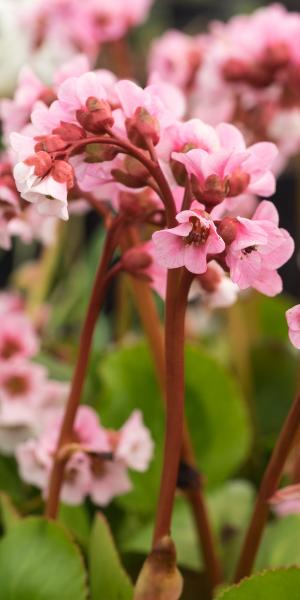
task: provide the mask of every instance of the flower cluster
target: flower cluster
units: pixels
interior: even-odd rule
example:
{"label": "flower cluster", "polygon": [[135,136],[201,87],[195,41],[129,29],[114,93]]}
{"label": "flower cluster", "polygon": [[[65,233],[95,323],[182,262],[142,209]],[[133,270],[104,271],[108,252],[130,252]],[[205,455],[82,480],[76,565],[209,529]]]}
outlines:
{"label": "flower cluster", "polygon": [[25,312],[21,297],[3,293],[0,297],[0,447],[2,452],[6,454],[13,454],[19,443],[33,435],[37,435],[47,420],[49,414],[56,411],[64,404],[68,391],[68,385],[64,383],[50,379],[46,368],[33,361],[39,349],[40,341],[38,334],[29,318]]}
{"label": "flower cluster", "polygon": [[282,6],[276,4],[258,10],[250,15],[235,16],[226,23],[214,22],[210,27],[208,34],[192,36],[171,31],[165,33],[161,38],[153,43],[149,63],[150,79],[174,82],[183,89],[188,99],[189,115],[197,116],[213,124],[217,123],[221,119],[241,125],[251,140],[274,139],[283,154],[278,169],[284,163],[284,159],[296,153],[300,146],[300,55],[297,40],[300,34],[300,17],[298,13],[289,12]]}
{"label": "flower cluster", "polygon": [[72,49],[78,49],[95,58],[102,44],[120,39],[125,36],[130,29],[140,24],[147,18],[153,0],[130,0],[126,3],[122,0],[111,0],[104,2],[98,2],[98,0],[87,0],[83,2],[79,0],[54,0],[46,4],[42,0],[38,0],[29,12],[29,18],[27,8],[26,15],[26,23],[29,28],[34,45],[37,47],[46,41],[50,42],[54,40],[64,46],[68,46]]}
{"label": "flower cluster", "polygon": [[[128,473],[128,469],[142,472],[147,470],[153,453],[153,443],[148,429],[144,426],[141,413],[137,410],[133,412],[122,428],[118,431],[106,429],[100,424],[96,412],[86,406],[82,406],[78,410],[73,431],[73,440],[65,449],[67,460],[62,491],[62,500],[69,504],[81,504],[88,494],[94,503],[101,506],[106,506],[114,497],[129,492],[132,486]],[[23,480],[40,488],[46,497],[50,474],[56,450],[58,434],[61,425],[62,413],[48,422],[41,436],[37,439],[29,439],[17,448],[17,458],[21,476]]]}
{"label": "flower cluster", "polygon": [[[0,298],[0,451],[5,454],[15,454],[22,479],[26,482],[41,488],[46,495],[57,444],[57,439],[63,412],[69,389],[69,384],[50,379],[46,368],[33,361],[39,349],[40,341],[38,334],[24,311],[24,306],[21,298],[11,293],[1,293]],[[147,469],[153,453],[153,443],[148,429],[144,426],[141,411],[134,411],[119,432],[107,429],[100,425],[97,415],[92,409],[85,406],[80,408],[74,428],[74,439],[67,449],[68,458],[62,497],[67,503],[76,504],[82,502],[87,494],[99,505],[107,505],[115,496],[131,490],[128,468],[142,472]]]}
{"label": "flower cluster", "polygon": [[277,271],[291,256],[294,246],[288,233],[278,227],[278,213],[269,201],[262,202],[250,219],[244,216],[243,203],[254,194],[266,197],[271,196],[275,189],[275,179],[271,169],[277,154],[276,146],[269,142],[260,142],[247,146],[242,134],[235,126],[223,123],[213,128],[198,119],[182,122],[185,107],[183,97],[177,89],[168,84],[152,84],[143,89],[128,80],[117,81],[108,72],[96,71],[65,79],[57,88],[57,98],[48,106],[42,102],[35,105],[31,117],[31,127],[25,132],[11,134],[12,147],[20,159],[14,169],[16,184],[23,199],[35,204],[40,215],[68,218],[68,199],[75,189],[94,194],[98,200],[106,202],[110,199],[113,210],[129,214],[131,219],[161,224],[164,213],[161,179],[157,181],[157,168],[169,191],[175,210],[177,225],[156,231],[153,236],[153,259],[164,268],[176,268],[184,266],[195,275],[205,275],[210,261],[217,261],[222,268],[229,272],[232,281],[242,289],[252,287],[272,297],[281,291],[282,283]]}

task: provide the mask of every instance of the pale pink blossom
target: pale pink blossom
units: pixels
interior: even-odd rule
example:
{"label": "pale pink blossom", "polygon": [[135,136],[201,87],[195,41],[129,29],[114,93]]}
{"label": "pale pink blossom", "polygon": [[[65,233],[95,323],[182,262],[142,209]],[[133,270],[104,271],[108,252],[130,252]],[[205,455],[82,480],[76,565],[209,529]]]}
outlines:
{"label": "pale pink blossom", "polygon": [[[92,409],[86,406],[81,406],[77,413],[74,428],[74,440],[66,450],[70,454],[67,460],[64,481],[62,488],[62,500],[69,504],[80,504],[89,495],[94,503],[105,507],[114,497],[129,491],[132,486],[127,471],[128,467],[141,471],[146,469],[152,456],[153,447],[149,433],[144,426],[139,412],[133,414],[121,430],[113,432],[102,427],[96,414]],[[61,412],[53,418],[49,418],[44,430],[37,439],[29,439],[18,447],[16,453],[20,474],[23,480],[42,489],[45,497],[47,492],[50,474],[57,443],[62,416]]]}
{"label": "pale pink blossom", "polygon": [[278,227],[279,218],[276,208],[271,202],[263,201],[259,205],[251,220],[240,217],[236,217],[236,235],[234,240],[229,246],[226,256],[226,262],[230,269],[230,275],[233,281],[242,289],[252,287],[265,294],[271,296],[278,294],[282,289],[282,281],[277,271],[291,256],[294,250],[294,242],[287,231]]}
{"label": "pale pink blossom", "polygon": [[286,320],[287,318],[289,336],[291,343],[298,349],[300,349],[300,305],[298,304],[291,308],[286,311]]}
{"label": "pale pink blossom", "polygon": [[0,403],[14,403],[29,404],[37,407],[47,375],[46,369],[42,366],[29,361],[15,358],[14,360],[1,361],[0,378]]}
{"label": "pale pink blossom", "polygon": [[275,188],[275,179],[271,167],[277,154],[276,146],[268,142],[261,142],[248,147],[247,148],[242,134],[234,125],[223,123],[215,127],[219,142],[218,147],[211,152],[200,149],[192,149],[187,152],[173,152],[172,157],[186,166],[187,173],[194,176],[197,182],[199,198],[203,196],[203,201],[215,204],[227,197],[237,196],[243,193],[252,193],[267,196],[273,195]]}
{"label": "pale pink blossom", "polygon": [[123,426],[119,432],[119,437],[115,452],[116,459],[119,460],[129,468],[142,472],[147,470],[153,453],[154,445],[148,429],[144,425],[141,411],[135,410]]}
{"label": "pale pink blossom", "polygon": [[195,75],[201,64],[202,58],[205,48],[204,39],[199,36],[190,36],[182,32],[175,30],[168,30],[159,38],[153,42],[150,50],[149,65],[150,73],[154,73],[159,75],[161,81],[167,81],[183,89],[191,89]]}
{"label": "pale pink blossom", "polygon": [[225,246],[224,242],[218,234],[214,223],[207,213],[202,210],[195,209],[193,210],[185,210],[177,214],[176,219],[180,224],[172,228],[155,232],[152,237],[154,244],[154,255],[157,261],[163,266],[169,268],[176,268],[184,266],[193,273],[197,274],[204,273],[207,268],[207,256],[224,252]]}
{"label": "pale pink blossom", "polygon": [[230,278],[216,261],[211,261],[208,265],[206,272],[196,277],[192,283],[189,295],[189,301],[198,302],[199,299],[205,307],[213,309],[218,308],[224,308],[230,306],[235,303],[238,297],[239,288]]}
{"label": "pale pink blossom", "polygon": [[277,516],[282,517],[291,514],[300,514],[300,484],[294,484],[296,485],[291,485],[278,490],[272,497],[269,501],[269,503]]}
{"label": "pale pink blossom", "polygon": [[26,358],[33,356],[38,352],[39,346],[39,340],[32,323],[29,318],[26,317],[25,313],[11,311],[0,320],[0,362],[11,360],[17,358]]}

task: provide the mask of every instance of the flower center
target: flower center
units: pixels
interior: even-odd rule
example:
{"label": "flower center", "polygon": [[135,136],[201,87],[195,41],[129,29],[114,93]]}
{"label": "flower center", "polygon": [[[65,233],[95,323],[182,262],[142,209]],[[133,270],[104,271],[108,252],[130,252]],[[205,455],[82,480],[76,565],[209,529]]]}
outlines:
{"label": "flower center", "polygon": [[190,245],[191,244],[196,244],[194,245],[199,246],[207,240],[209,233],[209,227],[203,224],[200,220],[195,217],[191,217],[190,220],[193,226],[191,231],[185,239],[186,244]]}
{"label": "flower center", "polygon": [[6,390],[11,396],[17,396],[23,394],[24,394],[29,390],[29,386],[28,382],[24,376],[19,375],[15,375],[6,379],[3,385],[3,386]]}
{"label": "flower center", "polygon": [[13,339],[14,338],[7,338],[4,342],[4,343],[0,352],[0,354],[1,358],[5,359],[9,359],[16,354],[21,350],[21,347],[18,341]]}
{"label": "flower center", "polygon": [[242,254],[246,255],[250,254],[255,251],[257,251],[257,247],[254,245],[252,246],[250,246],[246,248],[242,249]]}

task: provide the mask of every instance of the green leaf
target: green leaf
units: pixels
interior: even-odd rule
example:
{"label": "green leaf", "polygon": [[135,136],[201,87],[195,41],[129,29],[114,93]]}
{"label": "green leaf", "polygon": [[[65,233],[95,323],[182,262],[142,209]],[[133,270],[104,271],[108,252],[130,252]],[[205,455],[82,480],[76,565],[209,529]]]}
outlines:
{"label": "green leaf", "polygon": [[[231,375],[212,358],[199,348],[192,346],[187,348],[186,357],[186,412],[197,457],[198,464],[205,476],[209,485],[216,485],[235,472],[246,458],[249,450],[250,440],[250,429],[247,411],[239,389]],[[122,506],[135,512],[152,515],[155,509],[161,470],[165,418],[163,404],[156,380],[150,355],[145,344],[140,343],[136,345],[115,350],[104,357],[100,366],[102,389],[99,405],[99,414],[105,426],[117,428],[121,426],[135,408],[139,408],[143,414],[146,426],[150,429],[155,443],[155,454],[147,473],[132,473],[133,491],[117,500]]]}
{"label": "green leaf", "polygon": [[59,519],[64,526],[69,530],[78,542],[83,546],[87,546],[89,538],[90,532],[90,522],[87,510],[85,505],[74,506],[62,504],[60,504]]}
{"label": "green leaf", "polygon": [[[207,497],[207,504],[212,524],[215,534],[219,539],[220,548],[228,564],[229,560],[229,541],[231,554],[233,554],[233,539],[236,547],[238,541],[239,545],[242,538],[242,534],[247,524],[252,508],[254,496],[254,491],[251,485],[243,481],[226,482],[220,489],[211,491]],[[181,497],[176,497],[172,520],[172,534],[177,550],[177,559],[179,566],[198,571],[203,565],[199,552],[198,541],[190,508],[186,500]],[[122,552],[145,554],[149,552],[153,530],[153,522],[145,524],[139,524],[134,531],[124,530],[120,535],[119,539]],[[234,558],[237,553],[238,549],[234,553]]]}
{"label": "green leaf", "polygon": [[0,472],[1,490],[7,493],[15,503],[25,498],[23,498],[26,486],[21,483],[18,473],[15,459],[11,457],[5,456],[0,456]]}
{"label": "green leaf", "polygon": [[52,600],[56,599],[71,600],[87,600],[87,593],[85,582],[86,576],[82,560],[78,550],[71,540],[62,526],[41,518],[29,518],[21,521],[0,541],[0,566],[1,598],[8,600]]}
{"label": "green leaf", "polygon": [[260,439],[267,450],[271,450],[273,447],[284,420],[287,414],[294,396],[297,378],[298,362],[297,356],[288,348],[279,342],[270,342],[266,341],[254,346],[252,354],[252,366],[254,378],[254,399],[259,427]]}
{"label": "green leaf", "polygon": [[244,580],[238,586],[233,586],[224,592],[217,596],[216,600],[299,600],[300,596],[300,569],[294,568],[282,569],[275,571],[267,571]]}
{"label": "green leaf", "polygon": [[255,301],[258,308],[258,314],[261,333],[266,337],[270,339],[277,339],[287,343],[288,341],[288,329],[285,314],[286,311],[296,303],[296,300],[290,297],[281,295],[277,297],[270,298],[262,295],[257,295]]}
{"label": "green leaf", "polygon": [[271,523],[267,527],[264,534],[260,547],[255,566],[256,570],[261,570],[267,568],[274,568],[282,566],[300,565],[300,539],[299,535],[300,529],[300,515],[299,514],[289,515]]}
{"label": "green leaf", "polygon": [[237,471],[248,455],[250,449],[251,435],[249,417],[245,402],[237,383],[228,371],[202,349],[192,346],[187,348],[186,361],[186,413],[198,464],[205,476],[209,486],[218,484]]}
{"label": "green leaf", "polygon": [[133,587],[130,580],[121,563],[116,549],[108,523],[103,515],[100,512],[96,517],[90,540],[89,549],[89,562],[91,595],[91,600],[109,599],[110,600],[132,600],[133,594]]}
{"label": "green leaf", "polygon": [[9,496],[5,492],[0,492],[0,505],[1,521],[3,528],[5,532],[9,531],[15,524],[19,522],[20,518],[21,518],[17,510],[14,506]]}

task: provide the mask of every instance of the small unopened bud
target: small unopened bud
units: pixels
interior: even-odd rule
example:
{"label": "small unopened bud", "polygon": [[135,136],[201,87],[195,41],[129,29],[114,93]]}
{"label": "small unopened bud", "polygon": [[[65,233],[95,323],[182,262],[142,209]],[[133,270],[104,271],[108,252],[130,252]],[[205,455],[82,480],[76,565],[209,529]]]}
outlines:
{"label": "small unopened bud", "polygon": [[74,186],[74,174],[73,169],[71,165],[65,161],[61,160],[55,160],[51,172],[52,177],[58,182],[61,183],[66,183],[69,190]]}
{"label": "small unopened bud", "polygon": [[75,124],[62,121],[60,126],[54,129],[53,133],[57,135],[66,142],[73,142],[82,139],[86,136],[84,129]]}
{"label": "small unopened bud", "polygon": [[78,121],[82,126],[86,130],[90,132],[95,134],[104,133],[107,127],[111,127],[114,122],[112,115],[111,107],[109,103],[105,100],[100,100],[93,97],[89,97],[86,102],[86,108],[77,110],[76,113],[76,117]]}
{"label": "small unopened bud", "polygon": [[263,56],[261,61],[265,67],[274,71],[278,69],[282,68],[287,65],[290,60],[290,51],[288,45],[284,42],[278,42],[270,45],[265,49]]}
{"label": "small unopened bud", "polygon": [[63,149],[66,147],[66,143],[59,135],[51,134],[47,136],[38,136],[34,139],[38,142],[35,146],[35,152],[42,151],[48,152],[50,153],[58,151]]}
{"label": "small unopened bud", "polygon": [[174,159],[170,159],[170,164],[172,171],[173,175],[178,185],[183,186],[185,185],[186,181],[187,173],[185,165]]}
{"label": "small unopened bud", "polygon": [[228,184],[228,191],[227,196],[233,197],[242,194],[247,188],[249,184],[250,180],[250,176],[248,173],[244,172],[239,167],[227,178]]}
{"label": "small unopened bud", "polygon": [[52,160],[50,156],[47,152],[43,151],[39,151],[34,155],[29,157],[23,162],[29,166],[34,166],[34,174],[38,177],[44,177],[48,173],[51,168],[52,164]]}
{"label": "small unopened bud", "polygon": [[119,149],[112,145],[108,144],[95,143],[91,143],[86,146],[85,150],[87,155],[84,162],[91,163],[99,163],[113,160],[118,153]]}
{"label": "small unopened bud", "polygon": [[40,92],[39,98],[42,102],[48,106],[49,106],[55,101],[57,97],[54,91],[50,88],[45,87],[41,93]]}
{"label": "small unopened bud", "polygon": [[219,235],[221,236],[225,243],[227,245],[231,244],[235,239],[237,234],[238,224],[238,222],[236,218],[232,217],[224,217],[220,222],[217,227]]}
{"label": "small unopened bud", "polygon": [[151,141],[155,145],[157,144],[160,138],[160,128],[158,120],[153,116],[143,107],[138,107],[132,118],[127,118],[125,123],[128,137],[132,143],[141,148],[147,149],[147,139]]}
{"label": "small unopened bud", "polygon": [[144,185],[146,185],[146,183],[149,177],[149,172],[145,166],[142,163],[132,156],[128,155],[126,155],[124,159],[124,169],[130,174],[137,177],[142,181],[144,181]]}
{"label": "small unopened bud", "polygon": [[204,183],[200,183],[196,176],[192,174],[191,179],[192,191],[197,200],[211,207],[215,206],[224,200],[228,193],[228,183],[226,177],[223,181],[218,175],[214,174],[209,175],[206,179]]}
{"label": "small unopened bud", "polygon": [[230,58],[224,63],[222,71],[223,71],[223,76],[227,81],[232,82],[238,82],[247,79],[248,71],[248,67],[246,63],[239,59],[234,58]]}
{"label": "small unopened bud", "polygon": [[122,264],[123,270],[129,273],[133,276],[141,279],[149,281],[151,280],[150,276],[146,273],[147,268],[149,268],[152,263],[152,257],[148,253],[143,250],[139,249],[137,246],[126,251],[122,257]]}
{"label": "small unopened bud", "polygon": [[136,585],[133,600],[179,600],[181,596],[183,588],[183,580],[181,575],[176,566],[176,551],[174,543],[169,536],[165,536],[159,541],[146,560],[139,575]]}
{"label": "small unopened bud", "polygon": [[132,175],[131,174],[126,172],[119,169],[112,169],[111,173],[115,180],[120,183],[130,188],[132,188],[137,189],[142,187],[146,184],[144,180],[139,177]]}
{"label": "small unopened bud", "polygon": [[207,271],[196,278],[199,280],[201,286],[205,291],[209,293],[213,293],[217,290],[222,278],[218,270],[212,266],[208,265]]}

